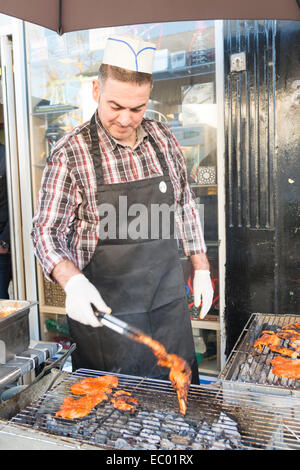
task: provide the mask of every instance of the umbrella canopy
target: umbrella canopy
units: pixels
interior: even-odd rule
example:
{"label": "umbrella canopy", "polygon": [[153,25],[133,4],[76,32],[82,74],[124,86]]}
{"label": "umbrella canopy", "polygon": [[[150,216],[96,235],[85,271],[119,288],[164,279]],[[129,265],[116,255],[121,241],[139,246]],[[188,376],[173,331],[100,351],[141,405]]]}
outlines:
{"label": "umbrella canopy", "polygon": [[149,1],[133,0],[112,0],[108,1],[100,0],[0,0],[0,12],[44,27],[62,34],[66,32],[102,27],[162,22],[193,20],[240,19],[265,19],[300,20],[300,0],[171,0],[153,0]]}

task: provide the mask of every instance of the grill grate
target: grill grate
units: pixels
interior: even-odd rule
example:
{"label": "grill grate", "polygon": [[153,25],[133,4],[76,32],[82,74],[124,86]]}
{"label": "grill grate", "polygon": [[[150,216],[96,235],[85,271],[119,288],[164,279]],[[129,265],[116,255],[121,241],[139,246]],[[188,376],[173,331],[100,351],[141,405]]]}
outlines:
{"label": "grill grate", "polygon": [[[265,330],[279,328],[287,324],[299,321],[299,316],[284,315],[264,314],[255,313],[251,316],[230,355],[224,368],[219,376],[220,381],[229,385],[237,386],[272,394],[300,396],[300,380],[290,379],[275,376],[272,372],[271,360],[279,354],[273,352],[265,345],[260,353],[252,346],[255,341],[261,334]],[[281,340],[280,346],[288,347],[288,340]]]}
{"label": "grill grate", "polygon": [[43,432],[65,437],[106,449],[148,449],[152,450],[183,449],[199,450],[206,449],[265,449],[300,448],[300,405],[291,397],[289,404],[273,401],[262,407],[256,394],[246,395],[239,392],[216,386],[190,386],[187,415],[183,417],[178,412],[177,397],[169,382],[153,380],[115,374],[119,379],[118,389],[125,389],[140,401],[135,413],[131,414],[114,409],[109,402],[104,402],[97,407],[86,417],[74,420],[55,418],[55,414],[65,397],[70,394],[70,385],[87,376],[105,375],[105,372],[85,370],[81,369],[75,373],[65,374],[63,380],[33,404],[26,408],[12,419],[13,423]]}

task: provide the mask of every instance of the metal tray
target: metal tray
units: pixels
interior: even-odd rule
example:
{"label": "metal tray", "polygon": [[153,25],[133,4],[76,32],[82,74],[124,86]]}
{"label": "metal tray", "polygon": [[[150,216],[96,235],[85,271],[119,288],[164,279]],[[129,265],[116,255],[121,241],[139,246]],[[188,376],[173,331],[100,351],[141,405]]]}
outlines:
{"label": "metal tray", "polygon": [[4,364],[15,357],[15,355],[21,353],[28,348],[30,340],[29,333],[29,312],[31,307],[37,304],[37,301],[13,300],[0,300],[0,312],[1,310],[1,304],[16,310],[9,314],[4,316],[0,316],[0,364]]}
{"label": "metal tray", "polygon": [[[20,313],[25,311],[29,309],[38,303],[37,301],[17,300],[14,300],[0,299],[0,324],[8,321],[8,319],[10,320],[20,315]],[[17,310],[13,311],[7,315],[2,315],[1,308],[6,307]]]}

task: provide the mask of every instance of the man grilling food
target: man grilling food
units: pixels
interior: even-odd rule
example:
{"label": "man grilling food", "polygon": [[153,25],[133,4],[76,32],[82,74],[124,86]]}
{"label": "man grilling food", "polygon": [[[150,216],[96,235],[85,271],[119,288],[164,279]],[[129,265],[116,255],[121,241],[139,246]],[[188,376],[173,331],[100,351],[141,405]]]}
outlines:
{"label": "man grilling food", "polygon": [[[189,316],[182,269],[179,257],[177,240],[181,241],[185,253],[191,260],[194,271],[193,285],[195,306],[203,305],[199,317],[204,318],[212,303],[213,292],[200,219],[188,182],[184,156],[174,136],[167,125],[144,117],[153,85],[152,66],[156,47],[136,36],[113,36],[108,38],[98,76],[93,82],[93,96],[98,106],[90,121],[75,128],[57,142],[45,166],[33,224],[32,237],[35,253],[48,280],[59,283],[66,293],[66,311],[71,339],[78,346],[72,356],[73,369],[86,368],[167,380],[170,371],[159,365],[151,350],[144,344],[132,341],[102,326],[94,314],[92,304],[100,311],[114,316],[139,329],[163,345],[168,353],[178,355],[188,363],[192,370],[192,383],[198,384],[199,380],[191,324]],[[168,218],[154,217],[156,208],[168,208]],[[142,230],[137,229],[137,207],[142,215]]]}

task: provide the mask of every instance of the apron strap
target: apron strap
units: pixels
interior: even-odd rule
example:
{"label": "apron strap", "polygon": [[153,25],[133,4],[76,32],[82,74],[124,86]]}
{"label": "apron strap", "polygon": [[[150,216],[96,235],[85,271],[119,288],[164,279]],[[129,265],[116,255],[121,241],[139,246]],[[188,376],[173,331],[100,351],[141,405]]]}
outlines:
{"label": "apron strap", "polygon": [[104,179],[102,167],[102,159],[101,155],[98,135],[96,122],[95,118],[96,112],[92,117],[90,121],[90,131],[92,146],[92,154],[93,162],[95,170],[97,177],[97,194],[99,194],[100,189],[103,184],[104,186]]}

